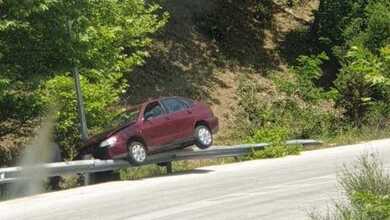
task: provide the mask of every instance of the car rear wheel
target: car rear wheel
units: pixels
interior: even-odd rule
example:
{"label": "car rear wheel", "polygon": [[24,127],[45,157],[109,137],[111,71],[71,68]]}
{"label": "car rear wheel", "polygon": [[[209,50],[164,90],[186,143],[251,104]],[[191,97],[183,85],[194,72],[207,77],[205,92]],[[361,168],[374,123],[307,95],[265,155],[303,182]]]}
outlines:
{"label": "car rear wheel", "polygon": [[141,164],[146,161],[147,155],[146,147],[145,147],[143,143],[136,141],[132,142],[128,145],[129,162],[134,165],[138,165]]}
{"label": "car rear wheel", "polygon": [[210,130],[207,126],[202,125],[198,125],[195,129],[196,146],[201,149],[205,149],[209,148],[212,144],[213,142],[213,138],[212,134]]}

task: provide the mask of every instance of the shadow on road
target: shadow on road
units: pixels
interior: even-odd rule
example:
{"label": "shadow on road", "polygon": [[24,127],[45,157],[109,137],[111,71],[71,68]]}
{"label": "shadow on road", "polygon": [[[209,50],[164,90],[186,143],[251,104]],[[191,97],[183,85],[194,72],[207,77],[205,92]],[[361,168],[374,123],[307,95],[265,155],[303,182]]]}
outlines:
{"label": "shadow on road", "polygon": [[168,176],[178,176],[182,175],[195,174],[204,174],[212,172],[214,172],[214,170],[202,169],[196,169],[194,170],[184,171],[180,171],[172,173],[173,174],[168,174]]}

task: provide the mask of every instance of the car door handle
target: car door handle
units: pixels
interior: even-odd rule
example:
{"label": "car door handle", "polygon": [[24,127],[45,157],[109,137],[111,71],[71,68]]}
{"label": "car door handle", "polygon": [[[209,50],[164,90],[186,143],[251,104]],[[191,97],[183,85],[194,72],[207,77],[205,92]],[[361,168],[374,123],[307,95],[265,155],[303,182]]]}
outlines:
{"label": "car door handle", "polygon": [[170,120],[170,117],[166,116],[165,118],[166,120]]}
{"label": "car door handle", "polygon": [[188,115],[189,114],[192,114],[192,111],[191,110],[187,110]]}

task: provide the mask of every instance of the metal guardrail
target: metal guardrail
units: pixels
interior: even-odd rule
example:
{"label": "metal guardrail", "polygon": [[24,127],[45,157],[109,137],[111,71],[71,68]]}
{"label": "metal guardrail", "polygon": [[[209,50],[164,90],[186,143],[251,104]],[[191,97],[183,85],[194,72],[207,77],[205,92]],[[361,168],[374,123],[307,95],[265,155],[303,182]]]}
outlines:
{"label": "metal guardrail", "polygon": [[[19,175],[23,172],[38,172],[45,170],[46,177],[58,176],[66,174],[85,173],[92,173],[115,170],[123,168],[127,168],[132,166],[128,161],[124,160],[81,160],[77,161],[62,162],[42,164],[31,167],[16,167],[0,168],[0,184],[9,183],[24,179]],[[229,157],[244,156],[249,154],[254,150],[261,150],[271,145],[267,143],[262,143],[258,144],[246,144],[230,146],[213,146],[206,150],[188,149],[179,150],[156,154],[149,156],[147,161],[141,165],[165,163],[168,162],[186,160],[193,160],[208,159],[224,157]],[[291,140],[286,142],[287,145],[313,145],[322,144],[322,141],[310,140]]]}

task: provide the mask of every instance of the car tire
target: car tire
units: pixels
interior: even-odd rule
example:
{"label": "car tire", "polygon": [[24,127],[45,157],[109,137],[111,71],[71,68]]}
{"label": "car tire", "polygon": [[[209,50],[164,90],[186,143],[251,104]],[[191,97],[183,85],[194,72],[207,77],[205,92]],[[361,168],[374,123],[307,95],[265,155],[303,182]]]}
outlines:
{"label": "car tire", "polygon": [[145,146],[143,143],[136,141],[132,141],[134,142],[130,142],[127,147],[128,149],[128,154],[129,162],[134,165],[139,165],[145,162],[147,157],[147,151]]}
{"label": "car tire", "polygon": [[210,147],[212,145],[213,141],[213,137],[212,133],[208,127],[204,125],[197,125],[195,129],[195,144],[198,148],[202,149],[206,149]]}

